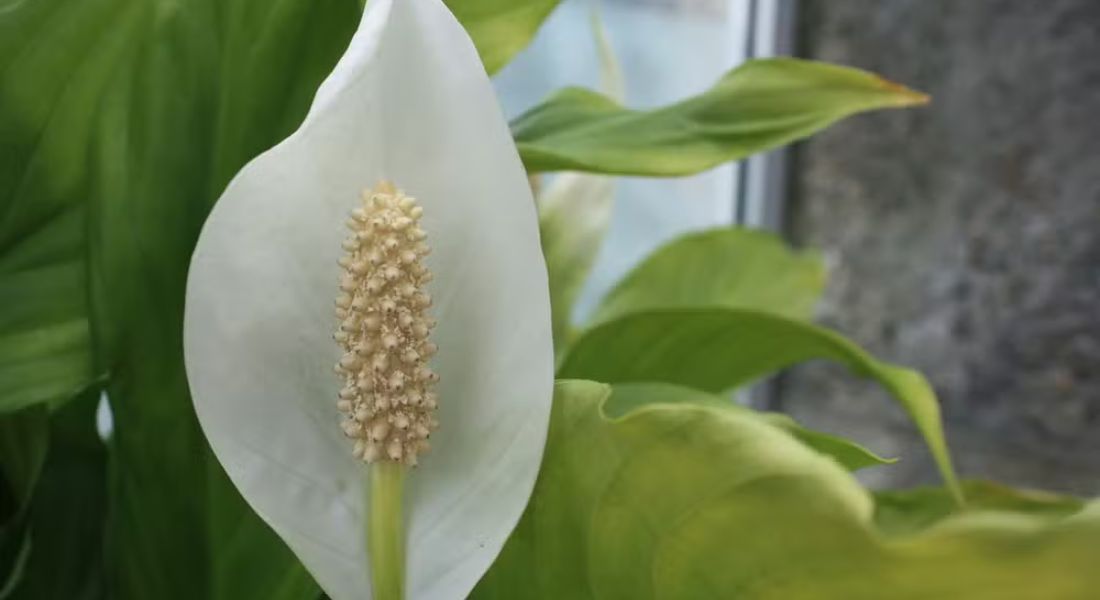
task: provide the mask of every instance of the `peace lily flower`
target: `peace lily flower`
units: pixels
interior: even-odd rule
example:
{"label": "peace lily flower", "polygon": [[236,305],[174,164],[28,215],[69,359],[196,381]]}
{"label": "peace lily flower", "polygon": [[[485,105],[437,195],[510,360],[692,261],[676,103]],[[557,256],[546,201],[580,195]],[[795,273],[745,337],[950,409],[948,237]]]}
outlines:
{"label": "peace lily flower", "polygon": [[470,39],[440,0],[370,0],[349,49],[320,88],[301,129],[245,167],[230,184],[203,228],[190,268],[185,321],[185,360],[197,414],[214,452],[247,501],[287,543],[334,600],[359,599],[373,597],[464,598],[497,555],[522,512],[535,482],[548,425],[553,373],[549,300],[533,202],[524,172],[491,87]]}

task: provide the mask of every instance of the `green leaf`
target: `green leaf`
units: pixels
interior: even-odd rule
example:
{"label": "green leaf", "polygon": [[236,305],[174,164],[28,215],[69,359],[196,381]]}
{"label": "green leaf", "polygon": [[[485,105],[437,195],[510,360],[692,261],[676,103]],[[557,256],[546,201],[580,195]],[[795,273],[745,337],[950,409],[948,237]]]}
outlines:
{"label": "green leaf", "polygon": [[212,564],[209,598],[232,600],[250,598],[260,600],[316,600],[320,595],[319,587],[277,536],[252,512],[229,481],[218,462],[211,457],[207,461],[210,497],[206,517],[211,531],[216,532],[208,542],[216,550],[216,558]]}
{"label": "green leaf", "polygon": [[[182,361],[182,319],[186,272],[194,243],[207,211],[230,178],[253,155],[279,141],[299,124],[317,87],[345,47],[358,16],[353,2],[295,0],[276,3],[242,1],[214,11],[221,4],[179,6],[135,27],[133,49],[120,62],[102,96],[91,160],[96,168],[92,198],[95,218],[92,269],[97,285],[94,317],[102,329],[99,350],[115,371],[108,389],[117,429],[111,444],[112,479],[110,555],[120,598],[311,598],[317,595],[315,584],[277,537],[247,508],[209,451],[193,414]],[[183,490],[203,490],[198,497]],[[123,140],[118,131],[134,132]]]}
{"label": "green leaf", "polygon": [[621,417],[637,409],[654,404],[691,404],[729,411],[759,419],[791,435],[809,447],[832,458],[849,470],[853,471],[870,466],[892,464],[895,460],[883,458],[856,443],[843,438],[804,428],[791,417],[780,413],[759,412],[735,403],[730,398],[723,398],[697,389],[665,383],[628,383],[615,385],[615,393],[604,403],[603,410],[605,415],[612,418]]}
{"label": "green leaf", "polygon": [[522,159],[530,172],[569,170],[633,175],[674,176],[691,174],[805,137],[840,119],[862,111],[924,104],[928,97],[864,71],[822,63],[786,58],[752,60],[729,72],[705,93],[666,107],[648,111],[627,109],[601,94],[576,88],[562,90],[513,121],[513,130]]}
{"label": "green leaf", "polygon": [[96,411],[100,398],[100,390],[89,390],[52,414],[49,425],[50,448],[30,509],[30,553],[23,575],[13,597],[17,600],[98,600],[106,597],[103,564],[103,553],[107,483],[107,464],[106,447],[96,431]]}
{"label": "green leaf", "polygon": [[42,404],[25,408],[21,411],[0,416],[0,599],[8,598],[22,577],[30,547],[30,540],[27,514],[35,487],[45,460],[48,443],[48,412]]}
{"label": "green leaf", "polygon": [[18,410],[37,403],[45,403],[56,406],[71,398],[96,379],[92,364],[84,282],[85,264],[65,256],[47,257],[36,263],[19,265],[20,257],[30,245],[41,242],[59,249],[82,237],[83,232],[71,231],[70,222],[76,224],[75,219],[65,219],[45,228],[9,245],[0,240],[0,247],[7,246],[12,250],[0,256],[0,302],[5,308],[0,314],[0,413]]}
{"label": "green leaf", "polygon": [[[921,531],[954,514],[957,508],[950,491],[941,487],[923,487],[897,491],[880,491],[875,494],[876,504],[875,521],[881,530],[890,534],[901,534]],[[1020,490],[990,481],[962,481],[961,486],[967,500],[966,510],[998,511],[1018,513],[1055,520],[1069,516],[1082,510],[1086,503],[1073,497],[1035,490]]]}
{"label": "green leaf", "polygon": [[694,404],[652,405],[609,419],[600,409],[619,395],[639,392],[584,381],[559,381],[544,465],[526,513],[500,557],[475,590],[473,598],[514,598],[630,600],[669,598],[763,600],[853,600],[959,598],[982,600],[1087,600],[1100,585],[1100,572],[1093,568],[1100,541],[1100,503],[1061,519],[1037,519],[1022,513],[976,511],[952,515],[934,527],[912,535],[885,535],[875,528],[870,496],[838,466],[767,424],[743,414]]}
{"label": "green leaf", "polygon": [[[57,52],[79,35],[70,24],[89,18],[91,2],[64,8],[67,18],[47,36],[32,44],[40,23],[49,17],[58,3],[37,2],[0,9],[0,155],[0,249],[0,379],[0,414],[38,403],[56,405],[74,396],[96,378],[91,357],[86,278],[86,210],[81,198],[85,172],[83,160],[86,140],[80,131],[87,108],[82,90],[91,88],[111,44],[101,44],[91,53]],[[89,43],[99,43],[101,23],[90,23]],[[73,76],[62,79],[48,76],[49,72],[64,69]],[[74,92],[63,96],[62,88]]]}
{"label": "green leaf", "polygon": [[612,383],[659,381],[684,385],[715,393],[723,392],[799,362],[816,359],[825,359],[841,363],[858,375],[875,379],[889,391],[910,416],[923,436],[947,485],[957,491],[956,479],[944,437],[938,404],[934,392],[923,377],[915,371],[878,361],[840,335],[808,323],[759,311],[735,309],[699,308],[656,310],[636,313],[598,325],[582,334],[562,361],[557,375],[564,378],[583,378]]}
{"label": "green leaf", "polygon": [[542,23],[556,7],[561,0],[444,0],[446,4],[465,28],[473,40],[488,73],[493,74],[508,63],[512,57],[528,45]]}
{"label": "green leaf", "polygon": [[783,413],[765,413],[766,420],[774,426],[787,432],[806,445],[820,453],[829,456],[851,471],[873,466],[886,465],[896,463],[897,459],[882,457],[859,444],[842,437],[812,430],[806,429],[794,419]]}
{"label": "green leaf", "polygon": [[[710,507],[749,508],[778,489],[821,488],[815,503],[805,503],[802,494],[785,505],[778,496],[772,514],[777,518],[796,512],[834,514],[858,521],[870,519],[871,503],[840,468],[759,419],[739,412],[695,404],[649,405],[612,420],[604,416],[601,406],[613,394],[610,386],[581,381],[558,382],[547,449],[531,504],[500,558],[475,590],[473,598],[688,598],[731,597],[736,588],[708,591],[704,581],[673,589],[663,585],[678,562],[670,551],[695,554],[689,546],[676,545],[677,540],[697,523],[696,515]],[[730,544],[729,550],[713,554],[706,563],[722,563],[735,570],[734,552],[743,537],[729,529],[710,532]]]}
{"label": "green leaf", "polygon": [[[111,440],[108,562],[117,598],[313,598],[317,589],[290,553],[242,502],[211,458],[193,415],[182,365],[181,326],[185,278],[191,249],[207,211],[232,175],[251,157],[274,144],[298,125],[322,78],[342,53],[359,18],[354,0],[140,2],[135,0],[90,0],[86,2],[21,2],[0,11],[0,114],[5,160],[0,175],[4,211],[0,213],[0,291],[5,305],[14,297],[17,309],[0,316],[0,358],[12,348],[23,349],[15,374],[0,368],[4,408],[72,393],[98,373],[110,372],[108,387],[117,432]],[[94,354],[87,353],[87,306],[93,314]]]}
{"label": "green leaf", "polygon": [[[890,552],[892,563],[879,579],[891,589],[904,590],[896,597],[917,598],[964,598],[980,600],[1087,600],[1095,597],[1100,585],[1100,573],[1095,568],[1100,539],[1100,502],[1092,501],[1079,512],[1061,519],[1052,519],[1047,516],[1005,511],[972,511],[952,517],[917,535],[896,537],[883,544]],[[826,584],[824,593],[836,593],[840,586]]]}
{"label": "green leaf", "polygon": [[5,517],[9,516],[8,509],[24,507],[30,500],[45,458],[49,441],[48,432],[48,411],[40,405],[27,408],[17,413],[6,415],[0,419],[0,484],[0,505],[4,510],[0,515]]}
{"label": "green leaf", "polygon": [[658,248],[621,280],[603,300],[592,318],[592,323],[601,323],[631,313],[659,308],[722,307],[762,310],[793,318],[808,318],[825,285],[825,269],[817,253],[792,251],[779,237],[767,232],[735,228],[720,228],[684,235]]}

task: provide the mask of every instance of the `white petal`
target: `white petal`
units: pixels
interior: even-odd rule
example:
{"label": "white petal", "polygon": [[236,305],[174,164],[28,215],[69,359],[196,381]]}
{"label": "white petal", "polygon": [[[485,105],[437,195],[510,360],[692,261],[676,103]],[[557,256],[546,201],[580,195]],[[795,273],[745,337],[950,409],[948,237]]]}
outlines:
{"label": "white petal", "polygon": [[349,50],[319,91],[305,124],[290,138],[248,164],[230,184],[205,225],[192,262],[187,293],[184,352],[197,414],[215,453],[248,502],[289,545],[334,600],[369,598],[369,576],[364,540],[364,472],[339,428],[335,399],[340,383],[331,370],[340,353],[331,337],[344,221],[360,190],[388,178],[420,201],[433,253],[428,257],[438,322],[433,338],[440,348],[433,365],[440,374],[440,430],[432,438],[433,450],[407,478],[407,588],[410,598],[464,598],[497,555],[526,504],[537,473],[547,429],[553,377],[548,292],[531,192],[494,94],[469,37],[439,0],[371,0]]}

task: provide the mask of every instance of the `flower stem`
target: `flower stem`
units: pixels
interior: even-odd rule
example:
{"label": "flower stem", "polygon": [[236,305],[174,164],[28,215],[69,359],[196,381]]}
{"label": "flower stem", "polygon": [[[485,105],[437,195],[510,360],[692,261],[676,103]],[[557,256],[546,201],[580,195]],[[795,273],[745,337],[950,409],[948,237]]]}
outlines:
{"label": "flower stem", "polygon": [[366,538],[374,600],[404,600],[405,571],[404,526],[402,512],[402,499],[405,470],[404,466],[390,461],[380,461],[369,466],[370,476]]}

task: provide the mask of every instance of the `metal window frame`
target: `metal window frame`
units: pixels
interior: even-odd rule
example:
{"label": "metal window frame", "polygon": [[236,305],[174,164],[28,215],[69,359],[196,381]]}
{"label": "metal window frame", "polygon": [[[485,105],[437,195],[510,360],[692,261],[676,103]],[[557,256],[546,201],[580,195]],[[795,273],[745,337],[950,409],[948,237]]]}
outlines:
{"label": "metal window frame", "polygon": [[[790,151],[785,147],[738,161],[733,170],[732,225],[783,232],[786,215],[786,205],[789,189]],[[739,0],[745,2],[749,25],[744,47],[737,51],[746,59],[794,55],[797,23],[797,0]],[[762,409],[772,409],[778,393],[778,379],[771,377],[737,393],[734,398],[736,402]]]}
{"label": "metal window frame", "polygon": [[[785,208],[788,186],[789,151],[784,148],[748,158],[737,163],[734,174],[733,223],[742,226],[781,231],[785,217]],[[796,29],[797,0],[744,0],[750,25],[742,53],[746,60],[793,54]]]}

